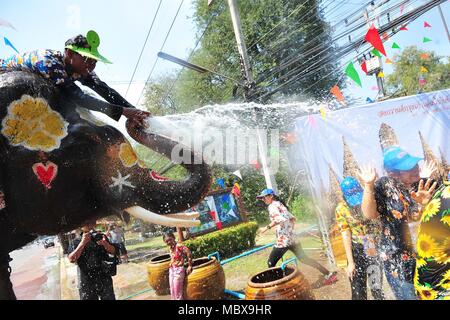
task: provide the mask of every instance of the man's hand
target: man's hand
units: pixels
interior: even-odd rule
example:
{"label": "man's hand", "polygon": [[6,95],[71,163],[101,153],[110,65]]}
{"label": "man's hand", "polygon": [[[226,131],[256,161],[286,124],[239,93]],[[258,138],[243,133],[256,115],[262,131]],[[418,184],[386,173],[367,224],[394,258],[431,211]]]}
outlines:
{"label": "man's hand", "polygon": [[104,247],[106,250],[107,246],[109,246],[109,242],[107,240],[105,235],[104,234],[102,240],[97,241],[97,244]]}
{"label": "man's hand", "polygon": [[414,201],[423,206],[427,205],[431,199],[437,186],[437,182],[435,182],[431,185],[432,180],[428,179],[424,186],[424,184],[423,180],[420,180],[418,188],[418,189],[419,190],[410,192],[411,197]]}
{"label": "man's hand", "polygon": [[152,115],[148,112],[134,108],[123,108],[123,112],[122,115],[131,120],[137,123],[142,126],[145,126],[145,120],[151,116]]}
{"label": "man's hand", "polygon": [[352,280],[356,270],[355,265],[355,263],[353,262],[349,262],[346,270],[347,276],[348,276],[350,280]]}
{"label": "man's hand", "polygon": [[420,177],[423,178],[430,178],[437,170],[437,168],[435,162],[431,161],[424,161],[423,165],[420,168]]}
{"label": "man's hand", "polygon": [[259,230],[261,231],[258,233],[262,234],[269,230],[270,228],[267,226],[265,227]]}
{"label": "man's hand", "polygon": [[373,167],[369,165],[367,166],[363,166],[359,172],[358,173],[359,178],[362,180],[365,185],[374,185],[374,184],[378,177],[377,173],[374,167]]}
{"label": "man's hand", "polygon": [[81,242],[82,245],[86,245],[92,238],[90,234],[91,233],[83,233],[82,237]]}

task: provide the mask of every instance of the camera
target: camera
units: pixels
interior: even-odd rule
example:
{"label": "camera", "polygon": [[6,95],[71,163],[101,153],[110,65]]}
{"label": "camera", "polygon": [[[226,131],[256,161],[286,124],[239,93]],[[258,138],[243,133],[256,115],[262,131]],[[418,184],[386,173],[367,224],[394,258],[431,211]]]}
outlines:
{"label": "camera", "polygon": [[96,231],[92,230],[94,231],[90,231],[91,238],[96,242],[102,240],[103,240],[103,233]]}

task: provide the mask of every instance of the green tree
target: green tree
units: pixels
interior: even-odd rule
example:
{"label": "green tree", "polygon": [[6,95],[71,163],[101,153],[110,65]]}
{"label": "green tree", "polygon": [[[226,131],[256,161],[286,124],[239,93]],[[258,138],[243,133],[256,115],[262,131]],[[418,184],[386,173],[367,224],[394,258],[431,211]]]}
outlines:
{"label": "green tree", "polygon": [[[312,63],[325,57],[328,62],[334,55],[334,48],[331,44],[329,26],[324,21],[322,13],[319,8],[320,0],[291,0],[287,1],[271,0],[240,0],[238,3],[244,36],[247,46],[254,77],[257,83],[259,95],[280,87],[278,94],[300,94],[307,97],[319,98],[329,93],[330,87],[337,82],[340,70],[332,63],[320,65],[321,69],[312,71],[306,68]],[[229,11],[227,1],[217,0],[209,7],[206,0],[194,0],[194,18],[199,38],[208,27],[197,50],[193,52],[189,61],[228,76],[239,81],[242,79],[242,71]],[[185,112],[207,104],[223,103],[234,99],[242,99],[243,89],[230,80],[211,74],[200,74],[184,68],[172,92],[181,112]],[[337,70],[331,77],[332,70]],[[299,79],[295,77],[301,72]]]}
{"label": "green tree", "polygon": [[[420,50],[415,46],[411,46],[404,49],[402,53],[394,58],[393,62],[394,72],[387,77],[387,90],[391,97],[396,97],[408,95],[414,95],[420,92],[426,92],[449,88],[450,86],[450,64],[447,56],[447,62],[444,62],[445,58],[437,56],[435,52]],[[423,77],[426,83],[422,86],[419,82],[420,77]],[[427,58],[422,55],[429,55]]]}

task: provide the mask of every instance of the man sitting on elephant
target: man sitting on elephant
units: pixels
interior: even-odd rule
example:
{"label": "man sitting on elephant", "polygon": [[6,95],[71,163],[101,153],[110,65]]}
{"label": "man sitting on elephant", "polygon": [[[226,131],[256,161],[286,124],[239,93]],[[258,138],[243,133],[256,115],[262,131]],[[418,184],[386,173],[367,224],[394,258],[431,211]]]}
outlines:
{"label": "man sitting on elephant", "polygon": [[[140,124],[151,114],[136,108],[123,98],[120,94],[98,78],[94,71],[97,61],[108,63],[112,63],[101,55],[97,49],[100,43],[99,35],[92,30],[87,33],[87,36],[78,35],[66,41],[64,53],[54,50],[37,50],[12,56],[4,60],[0,59],[0,71],[30,71],[36,73],[53,82],[56,86],[60,88],[79,105],[95,111],[99,111],[104,113],[113,119],[118,121],[122,115]],[[90,88],[107,101],[107,102],[97,99],[83,92],[74,82],[77,81]]]}

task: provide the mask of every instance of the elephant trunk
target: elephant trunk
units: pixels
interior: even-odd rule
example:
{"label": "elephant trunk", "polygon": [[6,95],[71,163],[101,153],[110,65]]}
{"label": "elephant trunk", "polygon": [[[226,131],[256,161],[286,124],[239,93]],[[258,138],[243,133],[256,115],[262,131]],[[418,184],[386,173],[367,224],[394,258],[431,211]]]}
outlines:
{"label": "elephant trunk", "polygon": [[[206,196],[211,184],[211,174],[209,166],[203,161],[202,157],[186,146],[182,148],[184,162],[178,163],[188,171],[189,175],[185,180],[177,181],[157,179],[151,174],[150,181],[148,173],[139,183],[139,187],[133,191],[138,192],[138,198],[141,202],[127,203],[130,205],[135,205],[139,206],[134,209],[126,208],[127,212],[142,219],[142,218],[150,212],[162,215],[182,212],[196,205]],[[127,130],[131,137],[139,143],[165,156],[170,159],[175,147],[180,148],[179,143],[168,138],[154,134],[145,132],[143,127],[132,121],[128,120],[126,123]],[[164,217],[160,216],[157,224],[176,225],[176,221],[172,221],[171,219],[183,221],[185,226],[192,226],[193,221],[189,221],[180,216]]]}

